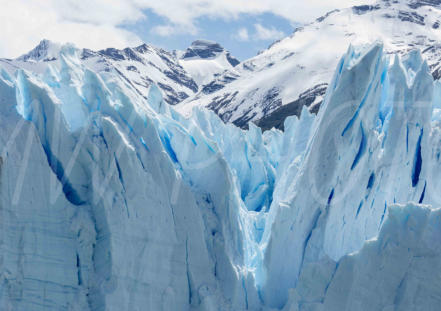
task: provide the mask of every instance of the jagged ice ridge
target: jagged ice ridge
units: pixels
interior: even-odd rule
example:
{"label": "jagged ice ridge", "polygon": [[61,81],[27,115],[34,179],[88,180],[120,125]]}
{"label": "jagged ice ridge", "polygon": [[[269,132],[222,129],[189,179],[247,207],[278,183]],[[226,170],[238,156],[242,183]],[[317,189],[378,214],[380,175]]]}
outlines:
{"label": "jagged ice ridge", "polygon": [[414,51],[402,59],[384,53],[381,43],[370,46],[351,47],[341,59],[317,117],[304,108],[300,118],[290,117],[285,122],[285,131],[274,130],[263,132],[251,124],[248,132],[224,123],[212,112],[196,107],[191,118],[184,118],[165,103],[158,87],[151,85],[146,99],[126,80],[111,71],[96,73],[81,61],[81,53],[71,46],[63,46],[56,57],[60,60],[44,72],[4,69],[0,70],[0,137],[2,149],[0,167],[0,310],[352,310],[437,310],[441,300],[441,229],[440,220],[441,89],[418,51]]}

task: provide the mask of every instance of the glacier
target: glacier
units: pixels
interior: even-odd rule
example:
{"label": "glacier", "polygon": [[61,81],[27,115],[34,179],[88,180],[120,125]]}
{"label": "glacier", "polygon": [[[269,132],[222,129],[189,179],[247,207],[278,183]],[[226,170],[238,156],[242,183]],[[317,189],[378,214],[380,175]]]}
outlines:
{"label": "glacier", "polygon": [[152,83],[145,97],[130,83],[112,70],[96,72],[81,60],[80,50],[71,45],[61,46],[55,61],[36,71],[20,68],[0,68],[0,310],[7,310],[346,310],[437,310],[441,302],[441,219],[439,182],[441,171],[441,84],[433,81],[429,67],[417,50],[404,57],[391,55],[378,43],[350,48],[340,60],[317,117],[304,107],[300,117],[286,118],[284,132],[274,129],[263,132],[251,123],[246,131],[224,122],[212,112],[196,107],[189,118],[184,117],[165,102],[160,89]]}

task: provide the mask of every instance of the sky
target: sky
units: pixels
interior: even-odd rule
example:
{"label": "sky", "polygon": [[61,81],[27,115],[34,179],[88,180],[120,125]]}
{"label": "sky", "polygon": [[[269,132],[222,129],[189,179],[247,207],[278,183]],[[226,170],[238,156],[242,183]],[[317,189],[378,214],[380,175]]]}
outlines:
{"label": "sky", "polygon": [[335,8],[342,8],[364,3],[370,3],[374,0],[89,0],[85,1],[73,0],[0,0],[0,57],[15,58],[34,48],[43,38],[62,43],[71,42],[78,46],[96,50],[108,47],[123,48],[129,46],[136,46],[145,42],[170,50],[185,50],[195,39],[206,39],[218,42],[241,60],[249,58],[268,47],[271,43],[292,33],[296,27],[309,22]]}
{"label": "sky", "polygon": [[255,55],[260,51],[268,47],[271,43],[288,35],[301,24],[291,22],[288,20],[272,13],[251,14],[243,13],[236,18],[230,18],[230,19],[201,16],[194,21],[194,25],[198,29],[193,33],[190,31],[178,31],[172,30],[167,27],[157,29],[158,25],[166,25],[167,21],[164,17],[159,16],[150,10],[143,11],[147,18],[124,28],[138,35],[142,41],[171,50],[178,49],[186,49],[195,39],[204,39],[218,42],[232,53],[236,57],[241,60],[249,58]]}

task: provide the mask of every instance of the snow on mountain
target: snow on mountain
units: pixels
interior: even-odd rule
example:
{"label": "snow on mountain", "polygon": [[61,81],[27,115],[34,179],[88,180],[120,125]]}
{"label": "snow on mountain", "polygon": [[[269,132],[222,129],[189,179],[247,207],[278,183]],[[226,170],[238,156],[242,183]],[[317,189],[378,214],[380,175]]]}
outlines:
{"label": "snow on mountain", "polygon": [[99,51],[93,51],[86,49],[79,49],[69,44],[63,45],[47,40],[42,40],[39,45],[28,53],[14,60],[6,59],[0,59],[8,70],[16,70],[13,68],[25,68],[34,72],[44,73],[51,66],[58,66],[59,61],[57,58],[60,50],[69,48],[77,50],[76,53],[81,54],[81,61],[96,72],[111,72],[115,71],[136,88],[141,95],[147,96],[150,87],[153,83],[160,88],[164,95],[165,102],[175,105],[196,93],[204,84],[209,82],[215,77],[227,70],[232,70],[240,62],[217,43],[205,40],[197,40],[185,51],[180,52],[176,51],[172,53],[146,44],[133,48],[126,48],[122,50],[111,48]]}
{"label": "snow on mountain", "polygon": [[93,51],[86,49],[80,49],[68,44],[63,46],[47,40],[42,40],[38,46],[28,53],[14,60],[0,59],[1,64],[10,71],[16,68],[22,68],[43,74],[48,70],[54,67],[61,67],[60,62],[59,55],[60,50],[65,50],[70,49],[80,56],[79,62],[83,63],[93,71],[120,75],[128,83],[132,85],[142,96],[147,96],[150,87],[153,83],[158,86],[164,94],[164,98],[167,103],[174,105],[194,94],[198,89],[198,85],[179,64],[179,60],[172,54],[162,49],[144,44],[134,48],[126,48],[122,50],[111,48],[99,51]]}
{"label": "snow on mountain", "polygon": [[441,228],[440,224],[441,120],[441,84],[433,81],[431,69],[416,50],[403,57],[389,54],[380,42],[370,46],[350,47],[338,63],[318,115],[314,117],[305,106],[300,117],[287,117],[284,132],[275,129],[264,132],[252,124],[247,132],[224,122],[211,111],[196,108],[191,118],[184,118],[163,100],[160,89],[152,85],[145,96],[116,69],[107,71],[95,66],[101,51],[88,56],[71,46],[62,46],[53,61],[39,62],[38,72],[32,61],[1,61],[0,73],[0,228],[0,310],[264,310],[339,310],[438,310],[441,300]]}
{"label": "snow on mountain", "polygon": [[18,58],[19,61],[29,61],[33,62],[44,61],[50,61],[55,60],[59,53],[61,49],[61,45],[57,43],[44,39],[39,43],[36,47],[26,54]]}
{"label": "snow on mountain", "polygon": [[315,113],[318,109],[339,59],[349,44],[359,45],[381,40],[387,53],[398,53],[403,55],[416,48],[421,50],[428,63],[435,78],[439,78],[441,71],[441,31],[440,27],[441,5],[440,1],[402,0],[380,0],[376,4],[356,6],[351,8],[333,11],[305,26],[296,30],[292,35],[275,43],[271,47],[255,57],[243,62],[230,71],[225,72],[203,87],[197,94],[178,105],[178,110],[186,115],[190,115],[193,106],[204,106],[214,111],[226,122],[230,122],[245,128],[250,121],[256,122],[264,128],[281,127],[287,115],[299,114],[304,104]]}
{"label": "snow on mountain", "polygon": [[199,86],[202,86],[211,81],[216,76],[227,70],[233,70],[233,68],[239,64],[239,61],[235,58],[227,51],[217,43],[205,40],[198,40],[193,42],[189,48],[184,52],[182,54],[179,61],[180,65],[186,70]]}

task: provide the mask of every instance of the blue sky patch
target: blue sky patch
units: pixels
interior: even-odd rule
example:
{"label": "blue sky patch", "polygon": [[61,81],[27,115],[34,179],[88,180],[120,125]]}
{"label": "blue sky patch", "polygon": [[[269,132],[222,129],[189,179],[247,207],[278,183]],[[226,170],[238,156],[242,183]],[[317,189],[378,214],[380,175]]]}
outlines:
{"label": "blue sky patch", "polygon": [[[147,17],[133,24],[124,26],[125,29],[134,33],[138,36],[145,42],[169,50],[185,50],[195,39],[206,39],[218,42],[241,61],[256,55],[260,51],[266,49],[271,43],[292,33],[299,24],[294,24],[287,20],[271,13],[266,13],[257,15],[249,14],[239,14],[237,18],[226,19],[207,17],[201,17],[195,20],[195,25],[198,31],[192,33],[192,29],[174,29],[166,18],[157,15],[150,10],[145,10],[143,14]],[[163,27],[164,33],[158,32],[158,26]],[[167,33],[167,27],[171,27],[169,33]]]}

